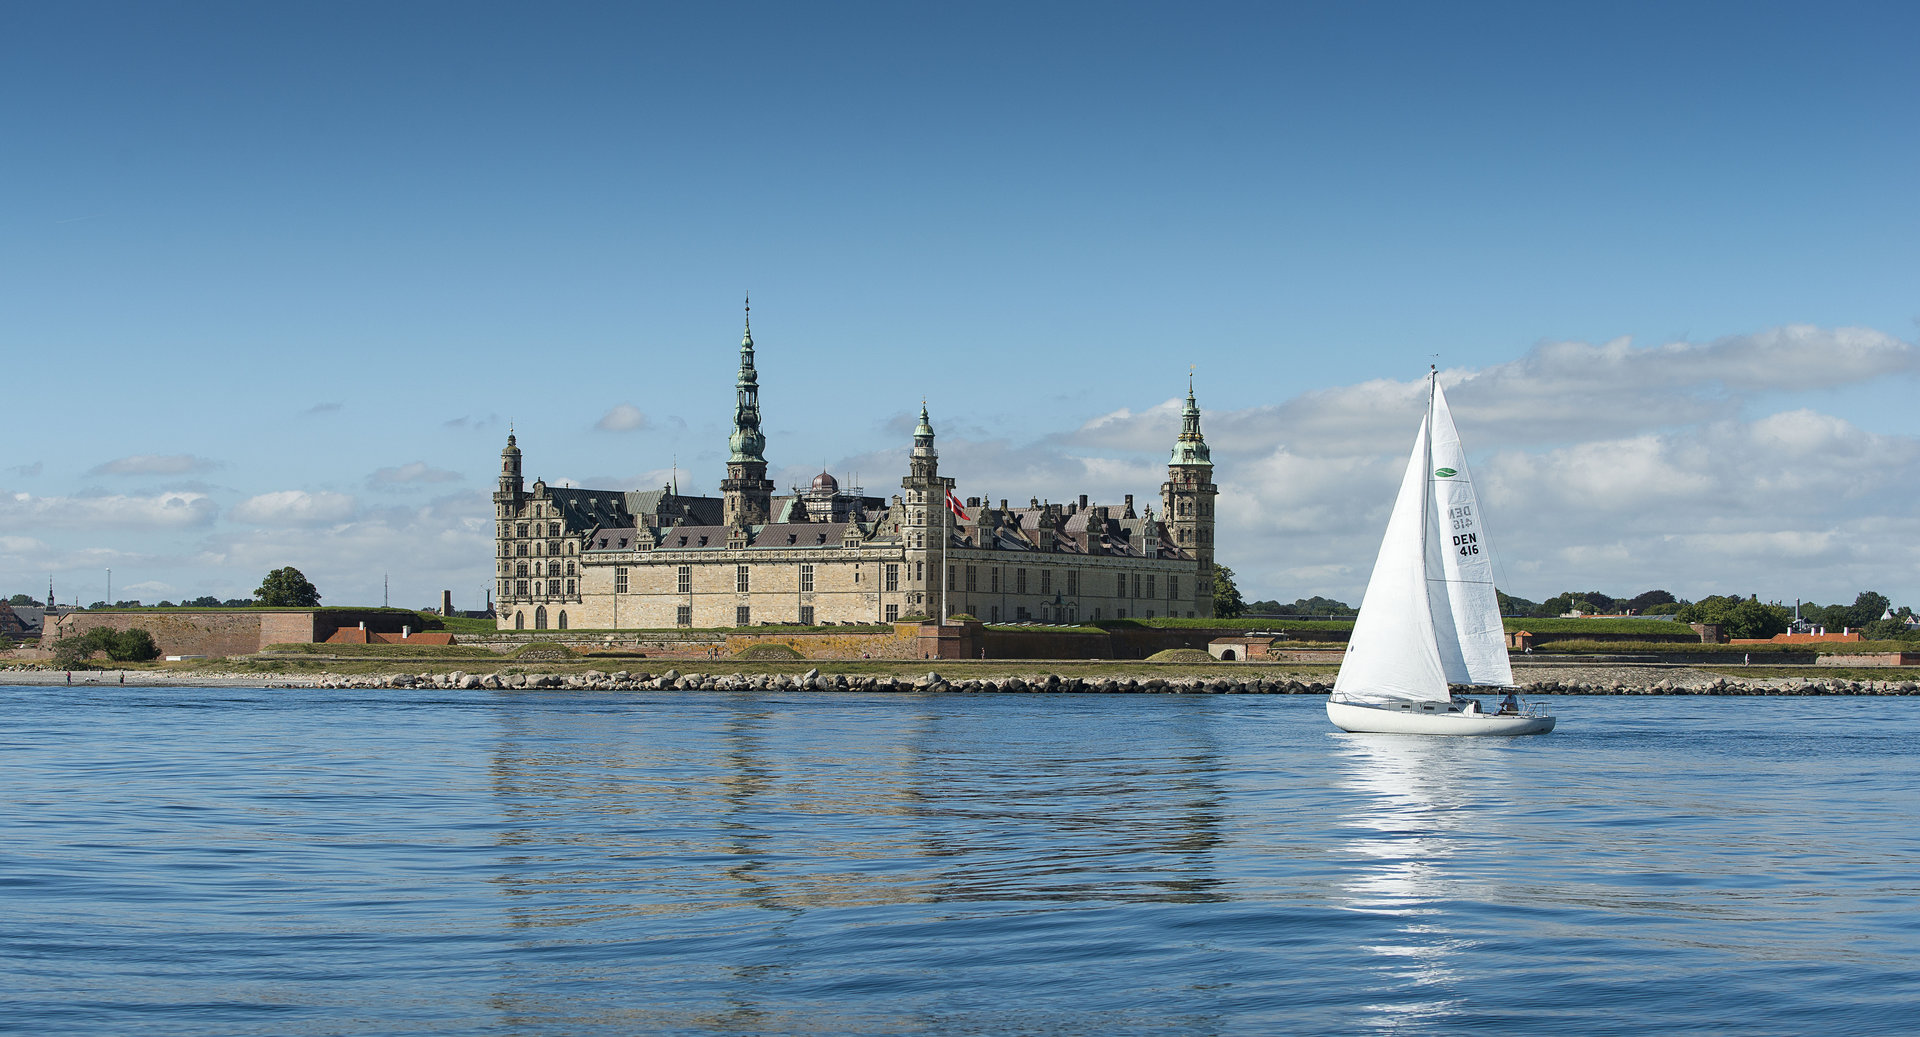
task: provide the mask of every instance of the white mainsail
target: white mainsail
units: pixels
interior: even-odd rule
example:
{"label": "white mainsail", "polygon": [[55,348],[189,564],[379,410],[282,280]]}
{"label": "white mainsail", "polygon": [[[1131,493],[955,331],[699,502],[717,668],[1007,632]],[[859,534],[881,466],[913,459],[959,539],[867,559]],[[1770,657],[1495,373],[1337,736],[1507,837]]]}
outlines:
{"label": "white mainsail", "polygon": [[1422,527],[1427,524],[1426,509],[1428,439],[1426,424],[1422,422],[1333,691],[1334,699],[1354,701],[1446,701],[1450,696],[1431,618]]}
{"label": "white mainsail", "polygon": [[1335,699],[1355,702],[1448,701],[1448,683],[1510,686],[1512,681],[1492,578],[1491,557],[1460,440],[1436,378],[1430,381],[1429,413],[1417,436],[1333,693]]}

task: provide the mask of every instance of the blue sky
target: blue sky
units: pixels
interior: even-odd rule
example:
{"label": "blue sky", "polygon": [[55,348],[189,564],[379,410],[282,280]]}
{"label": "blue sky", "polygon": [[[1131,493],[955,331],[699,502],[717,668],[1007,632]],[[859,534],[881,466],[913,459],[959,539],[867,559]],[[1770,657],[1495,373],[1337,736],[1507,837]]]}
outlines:
{"label": "blue sky", "polygon": [[927,397],[961,492],[1013,497],[1155,495],[1173,399],[1195,366],[1229,504],[1220,550],[1252,597],[1359,596],[1415,412],[1408,389],[1436,353],[1502,530],[1510,590],[1536,598],[1570,588],[1834,599],[1870,585],[1920,606],[1911,486],[1920,463],[1914,393],[1920,104],[1910,67],[1920,14],[1898,5],[967,5],[337,5],[0,4],[0,324],[14,437],[0,474],[0,591],[43,591],[48,572],[91,602],[112,564],[118,596],[245,595],[276,564],[303,567],[333,603],[377,600],[383,572],[405,604],[478,597],[488,573],[486,491],[509,419],[536,474],[598,485],[653,485],[676,458],[688,488],[719,479],[743,291],[753,290],[772,461],[783,483],[828,466],[878,490],[900,477],[907,415]]}

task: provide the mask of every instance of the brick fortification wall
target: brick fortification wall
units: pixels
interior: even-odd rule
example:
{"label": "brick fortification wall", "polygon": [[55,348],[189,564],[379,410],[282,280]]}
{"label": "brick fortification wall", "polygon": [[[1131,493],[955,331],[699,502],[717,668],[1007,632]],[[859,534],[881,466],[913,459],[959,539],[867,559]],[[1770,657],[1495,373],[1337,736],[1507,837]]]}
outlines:
{"label": "brick fortification wall", "polygon": [[54,639],[82,634],[99,627],[122,631],[138,627],[151,633],[162,655],[190,655],[225,656],[250,654],[259,650],[270,618],[276,641],[303,641],[312,639],[312,614],[244,611],[222,612],[198,612],[179,610],[159,610],[148,612],[77,612],[64,615],[43,638],[43,645],[50,647]]}
{"label": "brick fortification wall", "polygon": [[42,646],[50,648],[53,640],[101,627],[122,631],[137,627],[145,629],[154,637],[162,655],[234,656],[251,654],[274,644],[324,641],[337,630],[365,622],[368,632],[399,634],[403,625],[418,625],[419,619],[409,613],[391,613],[382,611],[266,609],[203,611],[184,609],[161,609],[133,612],[76,612],[65,615],[43,637]]}

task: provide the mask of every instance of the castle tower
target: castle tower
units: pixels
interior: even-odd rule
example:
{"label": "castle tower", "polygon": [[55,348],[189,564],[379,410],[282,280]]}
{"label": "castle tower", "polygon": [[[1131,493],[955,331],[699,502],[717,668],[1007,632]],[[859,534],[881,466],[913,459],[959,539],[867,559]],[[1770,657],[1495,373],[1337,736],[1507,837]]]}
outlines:
{"label": "castle tower", "polygon": [[765,438],[760,425],[757,374],[754,364],[754,345],[751,337],[749,300],[745,332],[740,349],[740,366],[737,381],[737,401],[726,478],[722,484],[724,525],[738,529],[769,522],[774,484],[766,477],[767,465],[764,455]]}
{"label": "castle tower", "polygon": [[[495,495],[496,504],[515,509],[525,493],[522,473],[522,454],[516,443],[515,435],[511,431],[501,455],[501,468],[498,491]],[[502,518],[513,514],[511,510],[497,512]]]}
{"label": "castle tower", "polygon": [[1168,469],[1168,480],[1162,487],[1162,517],[1175,544],[1196,558],[1197,568],[1191,607],[1196,617],[1211,617],[1213,613],[1213,577],[1216,486],[1211,482],[1212,468],[1209,449],[1200,428],[1200,415],[1190,378],[1189,392],[1182,418],[1182,429],[1173,448]]}
{"label": "castle tower", "polygon": [[944,620],[946,615],[942,576],[947,564],[946,553],[952,521],[946,502],[952,481],[938,475],[938,458],[927,408],[923,402],[909,460],[909,474],[902,481],[905,516],[902,526],[907,569],[908,606],[913,611]]}

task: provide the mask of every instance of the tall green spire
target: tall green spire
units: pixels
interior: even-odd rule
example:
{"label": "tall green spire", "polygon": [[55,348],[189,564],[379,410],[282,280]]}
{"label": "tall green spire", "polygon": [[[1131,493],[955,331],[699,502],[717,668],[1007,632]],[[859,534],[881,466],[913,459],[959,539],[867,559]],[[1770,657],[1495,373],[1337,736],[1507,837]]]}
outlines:
{"label": "tall green spire", "polygon": [[1182,429],[1174,446],[1170,461],[1171,465],[1211,465],[1210,452],[1200,428],[1200,411],[1197,405],[1190,372],[1189,391],[1182,417]]}
{"label": "tall green spire", "polygon": [[735,462],[764,462],[765,437],[761,430],[757,375],[754,364],[754,345],[751,336],[749,295],[746,306],[746,325],[740,348],[740,366],[737,381],[737,400],[734,428],[729,440],[731,451],[729,460]]}

